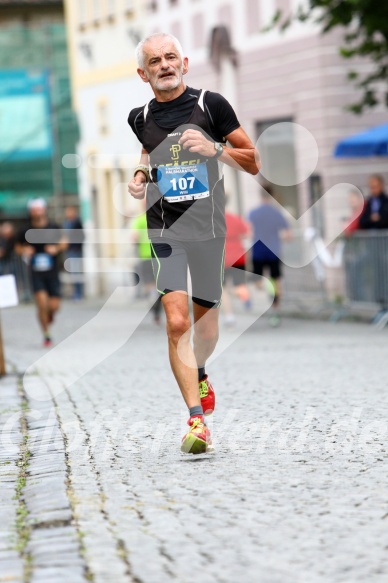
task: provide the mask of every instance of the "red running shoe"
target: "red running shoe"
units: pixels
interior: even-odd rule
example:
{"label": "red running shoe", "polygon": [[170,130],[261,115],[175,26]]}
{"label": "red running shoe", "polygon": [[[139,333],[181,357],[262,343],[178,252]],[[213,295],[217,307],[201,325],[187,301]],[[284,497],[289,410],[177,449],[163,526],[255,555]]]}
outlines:
{"label": "red running shoe", "polygon": [[45,337],[43,342],[43,346],[46,347],[51,347],[53,344],[51,338],[47,337]]}
{"label": "red running shoe", "polygon": [[210,431],[205,424],[202,416],[193,416],[187,421],[190,428],[189,432],[182,438],[181,451],[185,453],[198,454],[204,453],[213,449]]}
{"label": "red running shoe", "polygon": [[213,388],[211,384],[208,380],[208,376],[206,375],[199,383],[199,389],[201,400],[201,404],[205,415],[211,415],[215,408],[215,394]]}

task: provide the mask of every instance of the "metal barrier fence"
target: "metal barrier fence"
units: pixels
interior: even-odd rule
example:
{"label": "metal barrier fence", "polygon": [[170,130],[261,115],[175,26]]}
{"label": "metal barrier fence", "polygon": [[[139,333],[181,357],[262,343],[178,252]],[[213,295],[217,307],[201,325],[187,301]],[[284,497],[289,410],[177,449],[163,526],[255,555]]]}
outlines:
{"label": "metal barrier fence", "polygon": [[32,300],[33,295],[29,272],[28,266],[21,256],[14,254],[9,258],[5,259],[4,258],[0,259],[0,275],[6,275],[11,274],[15,276],[19,299],[19,300],[23,302]]}
{"label": "metal barrier fence", "polygon": [[[355,312],[375,312],[374,322],[380,327],[388,323],[388,230],[372,230],[368,231],[356,231],[349,237],[333,244],[329,253],[325,250],[324,242],[318,237],[314,237],[308,240],[300,232],[291,244],[284,244],[284,258],[308,258],[310,251],[314,246],[318,256],[304,268],[292,268],[284,266],[284,280],[285,296],[296,297],[301,308],[308,303],[311,307],[315,301],[306,301],[308,294],[311,300],[315,299],[316,311],[327,310],[332,312],[331,319],[335,320]],[[330,274],[333,278],[333,269],[343,276],[345,296],[340,305],[329,299],[327,291],[327,267],[331,270]],[[339,288],[338,295],[343,297],[343,292]]]}
{"label": "metal barrier fence", "polygon": [[378,311],[376,324],[381,319],[385,320],[385,316],[388,312],[388,230],[373,230],[369,231],[356,231],[346,242],[344,253],[344,264],[346,280],[346,292],[348,300],[353,303],[362,304],[376,304]]}
{"label": "metal barrier fence", "polygon": [[[306,230],[294,230],[292,239],[288,241],[283,242],[282,249],[282,258],[283,262],[282,271],[283,304],[295,308],[301,313],[312,312],[316,313],[321,311],[326,308],[329,302],[326,291],[326,270],[320,259],[313,254],[314,248],[314,243],[306,237]],[[290,265],[299,265],[304,265],[301,267],[290,267]]]}

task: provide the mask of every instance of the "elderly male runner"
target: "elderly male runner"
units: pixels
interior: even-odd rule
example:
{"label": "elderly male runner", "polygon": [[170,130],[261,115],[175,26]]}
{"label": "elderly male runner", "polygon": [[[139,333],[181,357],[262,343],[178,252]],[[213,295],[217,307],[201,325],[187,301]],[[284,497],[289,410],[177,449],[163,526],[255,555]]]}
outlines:
{"label": "elderly male runner", "polygon": [[[224,247],[225,243],[225,196],[221,161],[255,175],[259,169],[258,156],[253,144],[239,123],[231,105],[220,94],[187,87],[182,79],[188,70],[188,58],[184,56],[180,42],[172,35],[156,33],[141,41],[136,50],[138,65],[137,72],[143,81],[150,84],[155,97],[151,102],[130,112],[128,122],[142,145],[141,159],[128,186],[129,193],[136,198],[147,197],[147,226],[152,248],[153,264],[157,289],[161,295],[166,317],[170,364],[189,411],[189,430],[182,440],[181,451],[188,453],[204,453],[211,445],[210,433],[203,416],[213,413],[216,396],[205,372],[206,361],[213,351],[218,340],[218,318],[222,292]],[[194,325],[193,348],[190,342],[190,319],[188,301],[187,267],[191,275]]]}

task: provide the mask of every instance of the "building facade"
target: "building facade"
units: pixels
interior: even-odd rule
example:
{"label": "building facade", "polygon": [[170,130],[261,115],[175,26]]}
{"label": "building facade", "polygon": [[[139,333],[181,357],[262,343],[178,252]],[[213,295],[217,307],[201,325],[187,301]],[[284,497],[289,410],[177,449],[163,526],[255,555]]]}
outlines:
{"label": "building facade", "polygon": [[[364,74],[370,67],[369,63],[347,61],[338,54],[343,39],[339,30],[323,36],[315,24],[295,22],[283,33],[276,29],[267,30],[277,9],[287,16],[301,4],[300,0],[211,0],[155,0],[149,4],[148,28],[150,32],[167,31],[181,39],[185,54],[189,56],[190,68],[185,80],[188,85],[220,92],[233,104],[242,125],[258,147],[270,176],[290,177],[287,185],[276,183],[272,185],[276,198],[299,222],[295,229],[301,241],[307,228],[312,227],[328,242],[343,228],[345,218],[350,216],[346,187],[340,196],[326,198],[320,207],[309,213],[310,207],[339,182],[353,184],[367,194],[367,177],[372,173],[380,173],[388,180],[388,172],[385,158],[335,159],[333,154],[336,143],[344,137],[387,121],[387,109],[382,105],[358,117],[345,108],[360,97],[347,77],[349,70],[356,68]],[[229,197],[235,210],[245,215],[259,202],[260,181],[242,173],[234,173],[227,169],[226,181]],[[343,271],[327,268],[326,283],[329,292],[340,295],[343,291]],[[317,165],[312,167],[311,135],[317,145]],[[300,128],[281,122],[300,124]],[[264,164],[261,174],[265,174]]]}
{"label": "building facade", "polygon": [[[263,32],[279,8],[286,15],[302,3],[298,0],[243,0],[237,3],[232,0],[154,0],[149,7],[148,25],[151,32],[168,31],[181,38],[185,53],[190,57],[190,69],[186,79],[187,84],[221,92],[231,101],[242,124],[255,142],[264,130],[274,123],[289,121],[299,124],[311,132],[318,145],[319,159],[314,174],[316,181],[305,181],[294,188],[278,188],[280,202],[291,210],[295,216],[300,216],[310,207],[315,197],[313,185],[319,182],[320,191],[324,192],[339,182],[349,182],[365,189],[368,174],[372,172],[388,173],[383,160],[373,159],[343,161],[332,158],[335,144],[345,136],[386,121],[386,109],[382,106],[359,117],[345,110],[346,105],[358,99],[353,86],[347,79],[348,70],[356,66],[340,57],[338,50],[342,36],[338,33],[322,35],[315,25],[295,22],[285,33],[274,30]],[[262,146],[270,148],[277,159],[276,149],[280,148],[284,153],[282,159],[285,164],[294,163],[296,180],[306,175],[304,160],[308,158],[302,141],[298,142],[283,127],[284,134],[280,133],[273,145],[263,142]],[[249,178],[241,187],[244,213],[257,203],[257,189]],[[324,217],[325,229],[329,233],[336,216],[342,216],[345,209],[340,207],[327,209]],[[221,41],[214,47],[214,39],[218,35]],[[367,70],[368,65],[360,64],[361,70]]]}
{"label": "building facade", "polygon": [[[339,160],[333,157],[334,145],[343,137],[386,121],[386,111],[381,107],[358,117],[344,108],[357,99],[354,88],[347,78],[348,70],[355,66],[338,56],[342,37],[338,32],[322,35],[314,24],[294,23],[284,34],[275,29],[265,32],[278,8],[286,14],[300,5],[300,0],[172,0],[154,0],[147,2],[119,0],[81,0],[77,2],[66,1],[74,103],[82,127],[79,153],[83,161],[79,171],[84,213],[90,224],[100,228],[123,227],[128,219],[116,208],[129,209],[135,204],[127,198],[125,185],[138,158],[140,145],[126,124],[128,111],[152,98],[148,85],[141,82],[136,73],[134,49],[140,37],[159,31],[171,32],[181,40],[185,54],[189,56],[190,68],[185,80],[187,85],[221,92],[234,106],[241,123],[272,167],[270,177],[283,172],[290,178],[286,185],[273,182],[277,200],[296,218],[302,217],[297,227],[302,231],[312,226],[330,241],[349,212],[346,195],[325,203],[316,213],[308,212],[311,206],[333,186],[339,183],[351,183],[366,191],[367,176],[373,172],[386,173],[385,162],[379,159]],[[259,179],[225,168],[227,189],[232,208],[245,216],[259,201]],[[100,255],[117,257],[118,247],[111,243],[101,248]],[[316,165],[311,162],[311,136],[317,147]],[[90,160],[92,154],[97,154],[98,163],[93,165]],[[308,131],[299,133],[289,121]],[[360,69],[367,70],[369,65],[361,62]],[[267,131],[277,123],[275,132]]]}
{"label": "building facade", "polygon": [[148,86],[139,82],[134,52],[136,45],[146,31],[145,4],[139,0],[108,0],[104,1],[80,0],[67,0],[65,4],[72,83],[73,105],[80,124],[81,136],[77,151],[82,215],[86,227],[93,228],[95,233],[104,230],[115,230],[116,236],[107,235],[103,238],[97,236],[89,238],[86,250],[90,263],[90,271],[87,275],[90,293],[106,293],[118,283],[123,282],[122,268],[128,272],[128,264],[125,259],[131,252],[131,243],[125,232],[130,216],[139,212],[139,206],[128,195],[127,184],[140,157],[140,146],[127,123],[128,112],[138,104],[145,103],[150,97]]}
{"label": "building facade", "polygon": [[64,205],[77,203],[78,198],[78,183],[76,169],[63,167],[61,160],[66,153],[74,150],[78,137],[78,126],[71,105],[67,49],[63,10],[63,3],[59,0],[30,0],[25,2],[1,0],[0,7],[0,210],[2,218],[18,220],[26,216],[28,199],[35,197],[42,197],[48,200],[51,214],[61,221]]}

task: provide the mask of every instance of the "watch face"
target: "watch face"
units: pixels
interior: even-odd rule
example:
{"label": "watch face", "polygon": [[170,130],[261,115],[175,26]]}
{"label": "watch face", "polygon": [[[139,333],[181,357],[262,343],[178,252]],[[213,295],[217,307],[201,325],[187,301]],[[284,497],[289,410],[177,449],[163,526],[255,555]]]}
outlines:
{"label": "watch face", "polygon": [[222,154],[223,150],[223,148],[221,144],[217,142],[215,142],[214,145],[216,151],[218,155]]}

